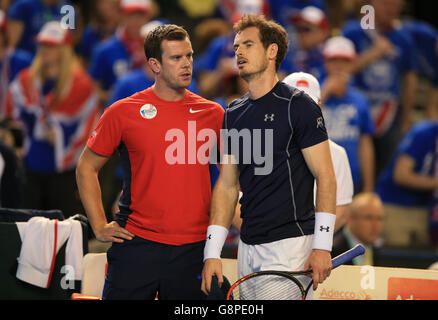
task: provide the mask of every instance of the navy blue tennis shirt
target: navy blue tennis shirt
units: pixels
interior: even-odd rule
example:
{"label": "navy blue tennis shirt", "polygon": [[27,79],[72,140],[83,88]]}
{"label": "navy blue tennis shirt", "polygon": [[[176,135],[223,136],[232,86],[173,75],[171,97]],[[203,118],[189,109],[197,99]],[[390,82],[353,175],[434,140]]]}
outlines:
{"label": "navy blue tennis shirt", "polygon": [[243,222],[241,229],[241,239],[244,243],[252,245],[272,242],[288,238],[313,234],[315,210],[313,196],[314,178],[306,164],[301,150],[328,140],[327,134],[322,113],[318,105],[305,93],[282,82],[278,82],[270,92],[256,100],[250,99],[248,94],[234,101],[229,106],[224,117],[223,130],[229,133],[225,138],[224,154],[232,155],[236,158],[240,172],[239,180],[243,196],[241,200],[241,215]]}

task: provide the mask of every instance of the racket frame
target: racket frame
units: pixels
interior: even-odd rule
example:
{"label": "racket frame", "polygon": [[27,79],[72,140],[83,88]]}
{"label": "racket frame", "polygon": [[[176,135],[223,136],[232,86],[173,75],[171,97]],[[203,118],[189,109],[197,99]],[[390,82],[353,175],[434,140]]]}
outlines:
{"label": "racket frame", "polygon": [[[299,288],[302,294],[302,299],[304,301],[313,282],[312,280],[305,290],[303,284],[299,280],[294,277],[299,276],[309,276],[313,273],[312,268],[308,270],[300,271],[290,271],[292,272],[270,270],[262,271],[255,272],[241,278],[234,283],[230,288],[226,296],[226,300],[230,300],[233,290],[242,283],[247,280],[256,277],[266,275],[271,275],[282,276],[287,278],[295,283]],[[355,257],[361,255],[365,253],[365,249],[363,245],[357,244],[356,246],[332,259],[332,270],[351,260]]]}

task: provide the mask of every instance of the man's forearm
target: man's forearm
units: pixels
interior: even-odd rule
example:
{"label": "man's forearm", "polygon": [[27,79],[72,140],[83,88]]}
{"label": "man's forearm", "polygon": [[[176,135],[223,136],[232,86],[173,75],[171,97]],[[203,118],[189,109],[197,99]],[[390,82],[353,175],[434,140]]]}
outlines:
{"label": "man's forearm", "polygon": [[229,229],[234,216],[236,206],[239,192],[237,187],[227,187],[221,183],[217,183],[214,189],[212,199],[211,206],[211,210],[210,225],[219,225]]}
{"label": "man's forearm", "polygon": [[369,65],[381,57],[383,55],[376,48],[372,47],[361,54],[353,61],[352,65],[351,70],[350,70],[352,74],[359,73]]}
{"label": "man's forearm", "polygon": [[404,172],[396,172],[394,176],[395,183],[403,187],[412,189],[417,190],[432,191],[438,188],[438,179],[434,177],[426,176],[414,173],[415,172],[406,171]]}
{"label": "man's forearm", "polygon": [[374,151],[374,147],[371,136],[364,136],[360,139],[359,150],[359,154],[360,166],[362,181],[363,191],[370,192],[374,191],[374,178],[375,164]]}
{"label": "man's forearm", "polygon": [[403,78],[403,86],[401,103],[402,109],[402,128],[403,132],[407,132],[410,127],[412,123],[412,115],[415,104],[416,95],[418,83],[417,75],[413,72],[408,72]]}
{"label": "man's forearm", "polygon": [[336,179],[334,175],[328,175],[321,177],[316,178],[317,187],[316,200],[316,212],[324,212],[331,213],[335,214],[336,210]]}
{"label": "man's forearm", "polygon": [[101,190],[98,178],[98,172],[96,172],[92,169],[79,164],[76,171],[76,178],[80,197],[84,207],[93,230],[94,232],[107,223],[106,217],[101,198]]}

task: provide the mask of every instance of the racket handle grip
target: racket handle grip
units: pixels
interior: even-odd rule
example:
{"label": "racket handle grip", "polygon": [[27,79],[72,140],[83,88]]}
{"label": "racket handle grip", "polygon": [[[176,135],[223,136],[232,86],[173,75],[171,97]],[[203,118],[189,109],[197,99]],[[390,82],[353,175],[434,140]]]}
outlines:
{"label": "racket handle grip", "polygon": [[334,269],[356,257],[365,253],[365,249],[363,245],[359,244],[356,245],[356,246],[349,250],[339,255],[332,260],[332,269]]}

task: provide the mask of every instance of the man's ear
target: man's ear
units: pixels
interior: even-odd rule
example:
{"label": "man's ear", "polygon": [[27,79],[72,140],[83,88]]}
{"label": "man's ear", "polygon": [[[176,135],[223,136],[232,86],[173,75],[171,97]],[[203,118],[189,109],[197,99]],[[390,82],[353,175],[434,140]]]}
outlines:
{"label": "man's ear", "polygon": [[267,49],[268,59],[272,60],[276,60],[277,59],[278,49],[278,45],[275,43],[273,43],[269,45]]}
{"label": "man's ear", "polygon": [[161,64],[158,60],[154,58],[149,58],[147,62],[149,66],[153,72],[155,74],[156,74],[160,73],[161,69]]}

